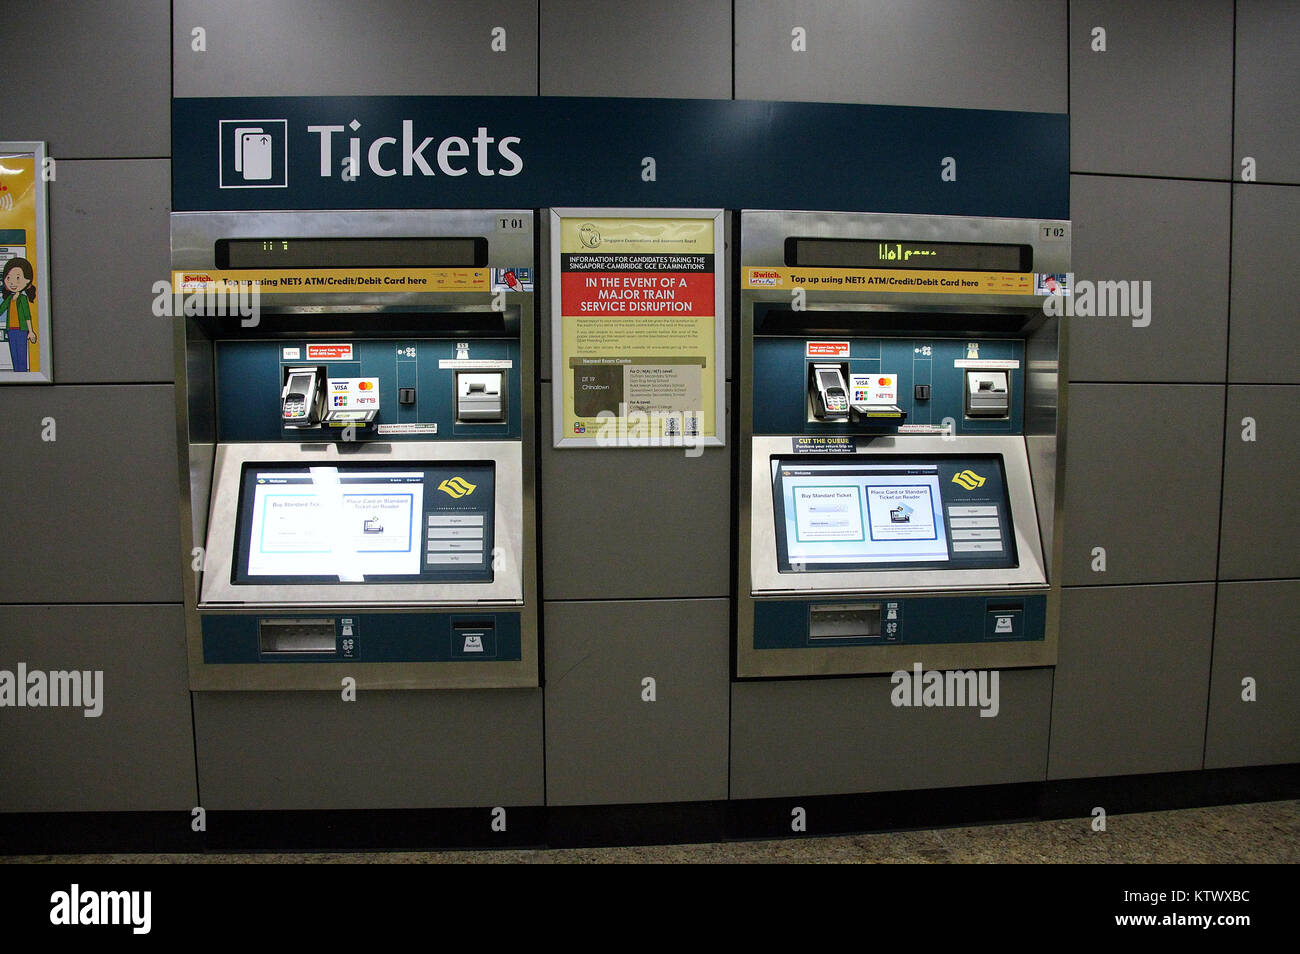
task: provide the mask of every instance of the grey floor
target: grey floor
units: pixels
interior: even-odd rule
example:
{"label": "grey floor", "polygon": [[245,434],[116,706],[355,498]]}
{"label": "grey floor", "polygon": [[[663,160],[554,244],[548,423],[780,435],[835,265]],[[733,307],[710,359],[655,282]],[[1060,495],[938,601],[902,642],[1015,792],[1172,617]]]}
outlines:
{"label": "grey floor", "polygon": [[61,855],[0,857],[3,863],[264,863],[665,863],[1293,863],[1300,862],[1300,801],[1282,801],[1174,811],[1109,816],[1105,832],[1092,831],[1092,818],[963,828],[765,841],[622,848],[436,852],[259,854]]}

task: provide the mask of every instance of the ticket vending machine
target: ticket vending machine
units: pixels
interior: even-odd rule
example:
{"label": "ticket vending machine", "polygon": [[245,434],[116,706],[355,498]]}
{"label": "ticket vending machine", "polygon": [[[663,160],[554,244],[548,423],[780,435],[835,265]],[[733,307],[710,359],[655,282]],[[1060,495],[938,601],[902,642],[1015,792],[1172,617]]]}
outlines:
{"label": "ticket vending machine", "polygon": [[741,486],[738,499],[737,675],[748,677],[894,672],[921,662],[928,668],[955,669],[1043,666],[1055,664],[1060,568],[1058,517],[1063,329],[1046,297],[1068,293],[1070,226],[1062,221],[887,214],[746,211],[741,214],[741,326],[738,414]]}
{"label": "ticket vending machine", "polygon": [[330,212],[180,213],[171,215],[173,282],[177,320],[177,380],[191,685],[195,689],[334,689],[349,675],[359,688],[465,688],[534,686],[538,683],[534,521],[533,215],[531,211],[358,211]]}

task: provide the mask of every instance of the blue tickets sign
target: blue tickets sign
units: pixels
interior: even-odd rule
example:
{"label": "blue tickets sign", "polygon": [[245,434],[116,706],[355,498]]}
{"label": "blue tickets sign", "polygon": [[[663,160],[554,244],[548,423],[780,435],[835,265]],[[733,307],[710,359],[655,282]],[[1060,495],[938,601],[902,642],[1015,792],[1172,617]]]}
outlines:
{"label": "blue tickets sign", "polygon": [[787,102],[551,97],[392,97],[189,98],[173,100],[173,209],[180,211],[394,208],[695,207],[850,210],[1068,219],[1068,115],[1062,114]]}

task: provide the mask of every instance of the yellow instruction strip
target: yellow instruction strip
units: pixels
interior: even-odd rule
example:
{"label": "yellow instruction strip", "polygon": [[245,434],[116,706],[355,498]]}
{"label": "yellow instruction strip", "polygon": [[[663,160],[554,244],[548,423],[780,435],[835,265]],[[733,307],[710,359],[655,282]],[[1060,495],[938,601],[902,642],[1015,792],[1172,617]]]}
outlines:
{"label": "yellow instruction strip", "polygon": [[288,293],[354,293],[358,291],[435,292],[490,291],[490,269],[486,268],[350,268],[236,270],[206,269],[177,270],[172,273],[173,290],[177,292],[205,291],[210,288],[222,287],[233,288],[257,283],[261,294]]}
{"label": "yellow instruction strip", "polygon": [[780,288],[793,288],[913,293],[917,292],[971,294],[1034,295],[1034,273],[955,271],[935,271],[908,269],[827,268],[774,266],[770,267],[745,267],[742,286],[747,289]]}

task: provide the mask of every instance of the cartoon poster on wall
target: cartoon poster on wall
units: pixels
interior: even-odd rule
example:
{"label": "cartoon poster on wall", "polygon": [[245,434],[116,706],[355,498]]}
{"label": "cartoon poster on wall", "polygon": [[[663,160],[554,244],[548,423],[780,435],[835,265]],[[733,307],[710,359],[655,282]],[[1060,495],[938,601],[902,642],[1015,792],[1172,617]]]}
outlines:
{"label": "cartoon poster on wall", "polygon": [[725,334],[722,284],[723,230],[721,210],[641,210],[555,209],[551,213],[551,247],[554,432],[555,447],[616,447],[708,446],[725,444],[723,431]]}
{"label": "cartoon poster on wall", "polygon": [[52,383],[48,287],[47,222],[45,171],[45,144],[37,142],[0,142],[0,383]]}

